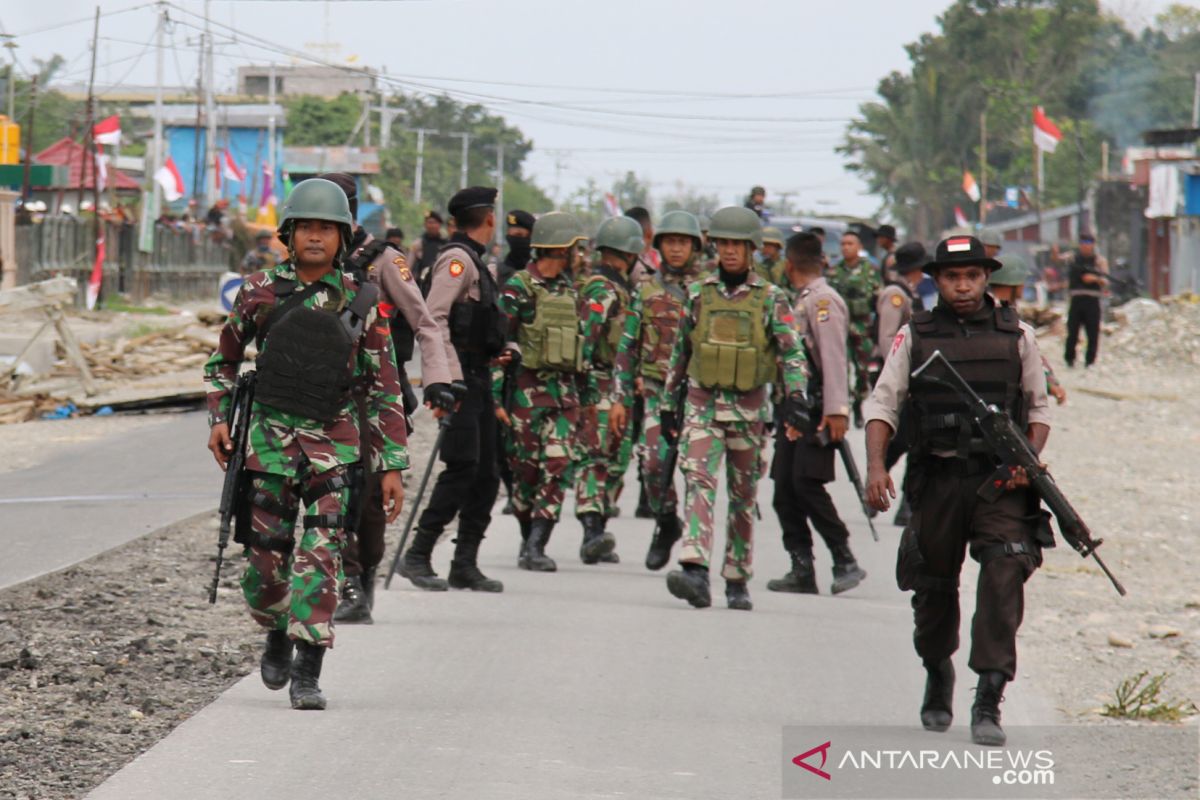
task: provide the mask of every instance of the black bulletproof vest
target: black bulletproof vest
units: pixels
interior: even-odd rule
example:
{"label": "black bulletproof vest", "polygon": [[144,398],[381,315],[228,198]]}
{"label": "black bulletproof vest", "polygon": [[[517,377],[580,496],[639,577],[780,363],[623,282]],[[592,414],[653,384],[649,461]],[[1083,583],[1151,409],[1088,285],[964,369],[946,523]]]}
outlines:
{"label": "black bulletproof vest", "polygon": [[303,305],[303,298],[315,291],[315,284],[300,292],[293,281],[277,281],[275,286],[277,301],[276,307],[260,330],[260,354],[257,360],[257,383],[255,400],[267,406],[323,423],[332,422],[344,409],[351,385],[353,366],[351,359],[355,342],[361,334],[364,321],[378,298],[378,287],[370,283],[362,284],[350,306],[339,313],[319,308],[308,308]]}
{"label": "black bulletproof vest", "polygon": [[464,300],[452,305],[448,321],[452,343],[460,353],[481,355],[489,358],[499,354],[505,342],[505,327],[498,305],[499,289],[491,273],[474,250],[462,243],[452,242],[443,247],[443,251],[453,248],[467,255],[475,265],[479,278],[480,301]]}
{"label": "black bulletproof vest", "polygon": [[447,240],[440,237],[430,237],[426,234],[422,234],[422,246],[420,258],[414,266],[415,271],[418,276],[425,275],[434,263],[441,249],[447,244]]}
{"label": "black bulletproof vest", "polygon": [[[911,363],[914,369],[925,362],[938,349],[984,401],[1005,410],[1019,425],[1024,426],[1021,358],[1019,351],[1021,332],[1018,314],[1009,306],[996,306],[990,297],[985,297],[985,307],[969,318],[959,318],[951,308],[940,303],[932,310],[916,312],[911,321],[912,338]],[[960,459],[984,452],[982,434],[970,418],[965,405],[953,390],[931,380],[916,379],[909,388],[910,407],[916,422],[918,448],[924,455],[933,450],[954,450]],[[941,365],[930,366],[927,374],[937,378]]]}
{"label": "black bulletproof vest", "polygon": [[1086,258],[1080,254],[1076,254],[1069,270],[1069,290],[1099,290],[1099,286],[1095,284],[1085,284],[1082,279],[1085,274],[1096,271],[1096,259],[1094,255]]}

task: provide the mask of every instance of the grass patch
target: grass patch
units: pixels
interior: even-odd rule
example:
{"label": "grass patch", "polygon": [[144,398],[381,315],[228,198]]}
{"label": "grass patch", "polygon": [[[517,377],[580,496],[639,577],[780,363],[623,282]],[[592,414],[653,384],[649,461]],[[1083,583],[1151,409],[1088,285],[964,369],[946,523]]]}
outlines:
{"label": "grass patch", "polygon": [[1179,700],[1163,701],[1160,696],[1170,673],[1164,673],[1151,676],[1147,670],[1142,672],[1121,682],[1114,691],[1114,703],[1105,704],[1102,715],[1116,718],[1148,720],[1158,722],[1176,722],[1199,711],[1191,700]]}

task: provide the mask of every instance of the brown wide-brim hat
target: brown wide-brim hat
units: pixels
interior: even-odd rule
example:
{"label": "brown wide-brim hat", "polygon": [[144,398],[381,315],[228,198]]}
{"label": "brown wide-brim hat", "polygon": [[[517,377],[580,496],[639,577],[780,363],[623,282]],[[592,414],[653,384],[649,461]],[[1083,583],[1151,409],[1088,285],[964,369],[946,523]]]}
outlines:
{"label": "brown wide-brim hat", "polygon": [[1002,268],[1001,261],[988,257],[984,246],[980,240],[972,236],[954,236],[941,241],[936,248],[934,259],[924,266],[925,272],[933,274],[942,267],[963,266],[979,266],[992,271]]}

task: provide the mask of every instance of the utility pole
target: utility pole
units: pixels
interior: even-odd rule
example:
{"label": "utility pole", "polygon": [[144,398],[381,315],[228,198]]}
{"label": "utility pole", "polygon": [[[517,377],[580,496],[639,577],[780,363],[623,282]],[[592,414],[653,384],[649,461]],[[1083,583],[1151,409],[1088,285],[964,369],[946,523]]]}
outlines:
{"label": "utility pole", "polygon": [[22,187],[21,196],[23,205],[29,200],[31,193],[30,178],[33,149],[32,145],[35,128],[35,119],[37,103],[38,82],[39,76],[35,73],[31,79],[29,107],[29,118],[25,134],[26,138],[26,150],[23,168]]}
{"label": "utility pole", "polygon": [[277,196],[278,189],[275,184],[276,164],[276,119],[275,115],[276,95],[276,80],[275,65],[273,61],[269,65],[268,75],[269,79],[268,96],[268,166],[271,191],[269,196]]}
{"label": "utility pole", "polygon": [[210,29],[209,18],[210,0],[205,0],[205,28],[207,49],[205,109],[207,117],[207,126],[205,156],[206,169],[212,169],[205,182],[206,205],[212,206],[216,199],[216,147],[217,121],[213,91],[214,74],[213,37]]}
{"label": "utility pole", "polygon": [[986,223],[987,209],[987,118],[986,109],[980,113],[981,138],[980,149],[981,153],[980,174],[980,188],[979,217],[981,226]]}
{"label": "utility pole", "polygon": [[460,188],[466,188],[468,184],[468,154],[469,140],[472,135],[468,132],[455,132],[448,135],[462,139],[460,183]]}
{"label": "utility pole", "polygon": [[418,139],[417,142],[417,149],[414,184],[414,203],[419,206],[420,203],[423,171],[423,156],[425,129],[418,127],[417,132]]}
{"label": "utility pole", "polygon": [[200,136],[204,91],[203,85],[205,52],[205,34],[201,33],[198,53],[199,57],[196,90],[196,117],[194,129],[193,166],[193,181],[191,187],[192,199],[198,201],[202,193],[201,186],[201,178],[204,174],[200,145]]}
{"label": "utility pole", "polygon": [[[496,177],[497,183],[496,218],[499,222],[505,219],[504,196],[504,144],[502,140],[497,144],[497,156]],[[495,240],[497,244],[504,244],[504,225],[498,223],[495,227]]]}
{"label": "utility pole", "polygon": [[15,69],[16,65],[15,60],[15,51],[18,45],[13,40],[13,35],[7,34],[2,37],[5,39],[4,46],[9,50],[10,58],[10,64],[7,83],[8,85],[8,96],[7,115],[10,121],[15,121]]}
{"label": "utility pole", "polygon": [[1192,116],[1192,128],[1200,128],[1200,70],[1194,74],[1194,90]]}
{"label": "utility pole", "polygon": [[98,183],[96,176],[94,132],[94,86],[96,59],[96,53],[98,46],[98,28],[101,9],[97,6],[95,16],[91,58],[91,65],[86,104],[84,136],[84,157],[80,172],[80,182],[78,198],[78,208],[81,213],[89,165],[93,179],[94,199],[94,208],[97,230],[99,232],[99,202]]}
{"label": "utility pole", "polygon": [[152,196],[151,220],[156,220],[161,213],[162,189],[156,177],[164,162],[163,151],[163,112],[164,49],[165,45],[164,37],[167,14],[165,3],[160,1],[158,23],[156,29],[156,78],[155,101],[154,142],[152,168],[149,172]]}

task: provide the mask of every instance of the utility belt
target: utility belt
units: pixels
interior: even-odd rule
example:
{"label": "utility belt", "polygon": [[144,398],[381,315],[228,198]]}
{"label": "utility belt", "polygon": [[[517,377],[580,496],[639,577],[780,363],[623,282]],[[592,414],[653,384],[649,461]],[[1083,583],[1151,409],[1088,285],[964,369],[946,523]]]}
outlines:
{"label": "utility belt", "polygon": [[949,475],[964,478],[993,473],[997,467],[991,455],[978,454],[962,458],[955,456],[942,456],[930,455],[923,459],[920,469],[930,475]]}
{"label": "utility belt", "polygon": [[[306,514],[302,519],[304,530],[321,527],[345,532],[349,534],[356,532],[360,521],[365,481],[365,470],[360,463],[345,466],[330,477],[314,486],[307,487],[301,491],[301,498],[306,507],[328,494],[349,490],[349,499],[346,514]],[[241,545],[290,554],[296,545],[294,535],[289,537],[274,537],[253,529],[249,521],[254,508],[288,521],[295,517],[298,508],[261,491],[253,491],[252,486],[247,486],[243,494],[242,508],[237,515],[237,528],[233,539]]]}

